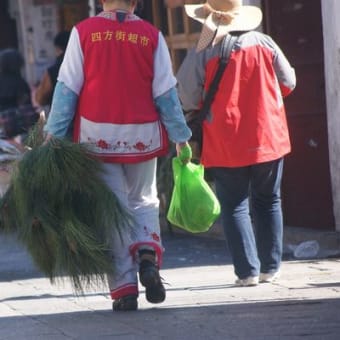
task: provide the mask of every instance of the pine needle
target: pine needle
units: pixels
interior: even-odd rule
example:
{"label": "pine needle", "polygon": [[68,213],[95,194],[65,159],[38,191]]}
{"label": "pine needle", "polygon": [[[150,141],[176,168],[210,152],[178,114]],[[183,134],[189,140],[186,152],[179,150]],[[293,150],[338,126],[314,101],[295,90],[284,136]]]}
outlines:
{"label": "pine needle", "polygon": [[[37,267],[54,283],[65,277],[69,278],[76,293],[83,294],[84,288],[103,281],[107,275],[114,272],[109,241],[115,234],[119,238],[124,228],[131,228],[131,217],[122,207],[116,197],[100,177],[102,170],[101,162],[91,156],[86,146],[81,144],[75,144],[65,139],[53,139],[45,145],[41,145],[41,141],[33,132],[29,139],[33,148],[25,154],[18,163],[17,168],[12,177],[10,188],[0,201],[0,225],[7,231],[17,232],[20,240],[26,247]],[[34,133],[41,133],[38,129]]]}

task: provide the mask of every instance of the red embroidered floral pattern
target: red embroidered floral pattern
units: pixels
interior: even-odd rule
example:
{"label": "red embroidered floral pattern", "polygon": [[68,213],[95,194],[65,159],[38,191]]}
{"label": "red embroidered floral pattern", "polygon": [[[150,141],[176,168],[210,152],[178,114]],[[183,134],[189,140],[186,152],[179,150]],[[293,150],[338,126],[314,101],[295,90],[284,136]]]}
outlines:
{"label": "red embroidered floral pattern", "polygon": [[133,144],[133,148],[134,148],[140,151],[144,151],[149,147],[151,146],[149,145],[145,145],[144,143],[140,142],[136,143],[134,146]]}
{"label": "red embroidered floral pattern", "polygon": [[109,148],[109,144],[105,141],[101,139],[99,141],[98,140],[96,144],[97,146],[98,147],[103,149],[107,149]]}
{"label": "red embroidered floral pattern", "polygon": [[132,145],[130,144],[126,141],[120,141],[120,140],[113,143],[111,143],[103,139],[95,140],[89,138],[88,141],[90,145],[94,145],[96,149],[97,148],[108,151],[123,152],[129,152],[133,151],[144,152],[148,150],[152,147],[153,141],[154,140],[150,140],[148,144],[143,143],[145,142],[139,141]]}
{"label": "red embroidered floral pattern", "polygon": [[143,226],[145,227],[143,228],[146,236],[150,236],[154,241],[159,242],[160,242],[160,236],[155,232],[150,233],[149,228],[148,230],[147,226]]}
{"label": "red embroidered floral pattern", "polygon": [[156,233],[152,233],[151,235],[152,239],[158,242],[160,242],[160,238],[158,234]]}

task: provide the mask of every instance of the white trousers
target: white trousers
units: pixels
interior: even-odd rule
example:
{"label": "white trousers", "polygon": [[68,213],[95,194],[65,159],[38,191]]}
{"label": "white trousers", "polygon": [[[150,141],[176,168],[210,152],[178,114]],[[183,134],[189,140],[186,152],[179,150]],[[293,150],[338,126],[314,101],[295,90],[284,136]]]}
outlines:
{"label": "white trousers", "polygon": [[112,299],[117,299],[123,296],[133,294],[138,295],[138,283],[137,279],[138,265],[138,249],[152,249],[156,251],[158,264],[161,264],[163,249],[161,242],[159,219],[159,200],[157,195],[156,176],[157,158],[145,162],[129,164],[104,163],[104,168],[105,172],[102,176],[105,182],[117,197],[122,205],[129,211],[133,218],[134,224],[131,232],[123,232],[121,237],[115,234],[111,243],[112,247],[113,264],[115,271],[114,275],[108,275],[108,282]]}

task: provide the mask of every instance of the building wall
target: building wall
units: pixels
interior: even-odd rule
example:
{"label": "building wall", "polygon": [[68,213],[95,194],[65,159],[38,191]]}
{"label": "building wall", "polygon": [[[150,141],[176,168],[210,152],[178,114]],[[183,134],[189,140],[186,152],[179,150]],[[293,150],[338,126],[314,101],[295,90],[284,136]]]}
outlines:
{"label": "building wall", "polygon": [[10,9],[11,17],[16,20],[19,44],[18,42],[18,47],[25,60],[25,77],[33,88],[41,78],[43,71],[54,62],[56,55],[55,48],[53,42],[55,35],[62,30],[70,30],[74,24],[94,13],[95,9],[95,5],[94,0],[76,0],[72,1],[62,0],[10,0]]}
{"label": "building wall", "polygon": [[45,4],[34,4],[32,0],[11,0],[10,7],[11,17],[16,20],[19,44],[18,48],[24,57],[25,63],[25,78],[32,87],[39,81],[42,74],[46,67],[53,63],[55,56],[55,51],[53,43],[54,37],[59,30],[58,23],[58,7],[56,3],[47,0]]}
{"label": "building wall", "polygon": [[325,72],[326,92],[326,96],[328,123],[328,135],[329,147],[330,167],[333,198],[333,208],[335,218],[336,230],[340,232],[340,143],[340,23],[338,15],[340,12],[340,0],[322,0],[323,33],[324,37]]}

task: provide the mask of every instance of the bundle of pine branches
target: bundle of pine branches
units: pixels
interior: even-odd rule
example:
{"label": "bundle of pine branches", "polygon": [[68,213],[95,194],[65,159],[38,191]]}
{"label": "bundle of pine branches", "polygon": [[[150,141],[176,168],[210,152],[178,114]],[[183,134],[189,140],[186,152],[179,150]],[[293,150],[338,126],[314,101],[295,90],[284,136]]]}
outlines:
{"label": "bundle of pine branches", "polygon": [[131,228],[130,217],[126,211],[122,208],[113,192],[109,189],[100,177],[102,169],[101,162],[91,156],[85,145],[73,143],[65,139],[52,139],[45,145],[37,141],[37,136],[31,137],[32,150],[26,152],[18,163],[11,179],[10,187],[0,202],[1,223],[3,228],[8,231],[15,231],[21,241],[26,247],[37,267],[54,283],[58,280],[68,277],[77,293],[82,293],[86,287],[103,282],[107,274],[114,271],[109,244],[113,237],[120,237],[122,228]]}

